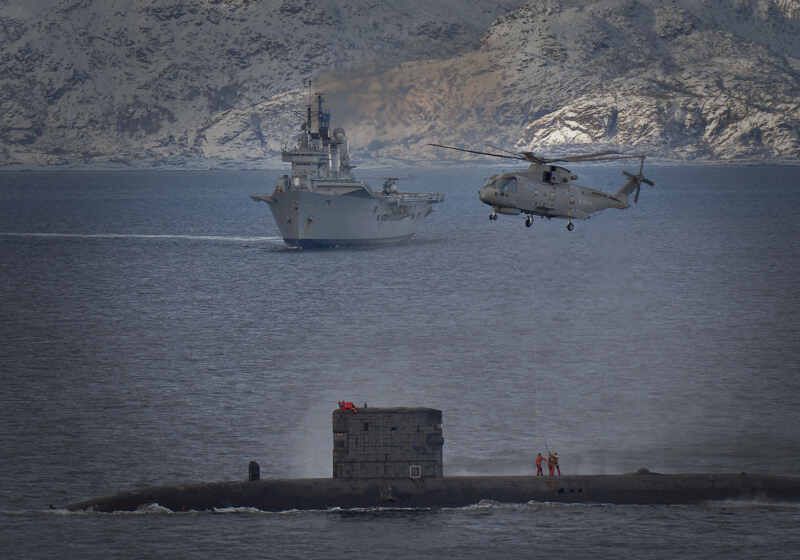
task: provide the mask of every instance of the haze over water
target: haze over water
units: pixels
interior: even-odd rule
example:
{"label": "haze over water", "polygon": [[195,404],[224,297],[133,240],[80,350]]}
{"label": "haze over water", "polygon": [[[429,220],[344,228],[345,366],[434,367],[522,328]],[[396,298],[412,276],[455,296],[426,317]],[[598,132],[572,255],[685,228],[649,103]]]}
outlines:
{"label": "haze over water", "polygon": [[[782,557],[799,546],[800,507],[739,502],[690,507],[564,506],[545,504],[494,505],[433,512],[162,513],[116,515],[51,513],[46,508],[142,485],[245,478],[249,459],[260,461],[263,477],[330,476],[330,413],[340,398],[377,406],[431,406],[444,410],[446,474],[532,473],[535,451],[557,448],[565,473],[618,473],[644,467],[663,472],[768,472],[800,475],[798,274],[800,270],[800,167],[649,167],[657,187],[644,187],[639,206],[623,211],[609,210],[567,232],[562,221],[538,221],[528,230],[519,216],[491,222],[475,194],[483,179],[501,168],[416,170],[400,184],[404,190],[439,190],[447,195],[413,243],[370,250],[297,251],[284,248],[266,205],[249,201],[248,194],[269,191],[278,172],[0,173],[0,372],[0,557],[277,556],[290,557],[450,555],[454,557],[507,557],[555,552],[574,557],[627,553],[635,557],[729,558],[731,554]],[[582,183],[614,191],[623,182],[618,167],[577,167]]]}

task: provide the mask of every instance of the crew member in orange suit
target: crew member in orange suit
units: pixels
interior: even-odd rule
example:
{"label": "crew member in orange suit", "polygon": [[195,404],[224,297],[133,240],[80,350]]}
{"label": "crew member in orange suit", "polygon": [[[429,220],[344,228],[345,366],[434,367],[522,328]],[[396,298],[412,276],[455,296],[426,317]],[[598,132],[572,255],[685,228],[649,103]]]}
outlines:
{"label": "crew member in orange suit", "polygon": [[537,455],[535,459],[536,471],[536,476],[543,476],[543,466],[542,466],[544,459],[544,458],[540,451]]}

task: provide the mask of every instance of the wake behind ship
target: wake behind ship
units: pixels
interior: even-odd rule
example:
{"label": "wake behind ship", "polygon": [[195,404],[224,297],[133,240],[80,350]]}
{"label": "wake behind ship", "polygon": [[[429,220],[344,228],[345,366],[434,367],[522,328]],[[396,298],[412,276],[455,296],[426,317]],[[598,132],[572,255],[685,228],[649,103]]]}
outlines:
{"label": "wake behind ship", "polygon": [[323,110],[323,96],[316,94],[316,108],[309,99],[303,124],[294,149],[282,149],[282,161],[292,163],[291,174],[280,177],[272,194],[252,195],[253,200],[268,203],[285,243],[291,246],[304,248],[367,245],[397,242],[410,239],[415,233],[419,223],[432,212],[432,205],[444,201],[441,193],[402,193],[397,190],[395,177],[386,179],[380,192],[373,190],[365,182],[357,180],[352,173],[347,139],[344,129],[337,128],[330,132],[330,113]]}

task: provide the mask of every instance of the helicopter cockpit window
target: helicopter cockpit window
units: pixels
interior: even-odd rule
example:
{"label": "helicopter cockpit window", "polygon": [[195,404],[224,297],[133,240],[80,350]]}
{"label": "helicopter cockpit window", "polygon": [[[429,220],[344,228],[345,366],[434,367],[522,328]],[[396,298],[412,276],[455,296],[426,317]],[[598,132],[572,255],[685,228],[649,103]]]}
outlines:
{"label": "helicopter cockpit window", "polygon": [[496,186],[500,192],[506,193],[509,192],[517,192],[517,181],[516,177],[510,177],[501,179],[496,182]]}

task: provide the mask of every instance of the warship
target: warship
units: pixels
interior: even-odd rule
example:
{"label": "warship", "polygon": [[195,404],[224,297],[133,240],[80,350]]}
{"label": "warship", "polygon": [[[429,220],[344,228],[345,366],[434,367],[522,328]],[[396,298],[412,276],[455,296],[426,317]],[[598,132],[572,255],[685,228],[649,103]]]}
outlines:
{"label": "warship", "polygon": [[444,201],[442,193],[406,193],[397,191],[397,177],[386,178],[380,190],[373,190],[366,182],[358,180],[353,176],[347,136],[343,128],[330,129],[331,116],[323,107],[324,102],[322,93],[316,93],[314,103],[310,94],[306,108],[305,117],[294,148],[283,147],[282,161],[291,163],[291,174],[281,176],[271,194],[257,194],[250,197],[256,201],[264,202],[269,206],[284,242],[291,247],[310,248],[382,244],[408,240],[415,234],[418,224],[432,212],[432,205]]}
{"label": "warship", "polygon": [[800,501],[800,477],[764,474],[722,473],[658,474],[645,469],[630,474],[543,476],[445,476],[442,452],[444,443],[441,411],[432,408],[382,407],[356,407],[350,402],[342,401],[332,415],[332,478],[261,479],[259,465],[253,461],[249,463],[248,480],[188,484],[145,488],[67,505],[70,511],[132,511],[156,504],[174,511],[209,510],[235,507],[274,511],[341,508],[429,508],[470,506],[485,500],[510,503],[546,502],[638,504],[693,504],[717,500],[745,499],[749,500]]}

